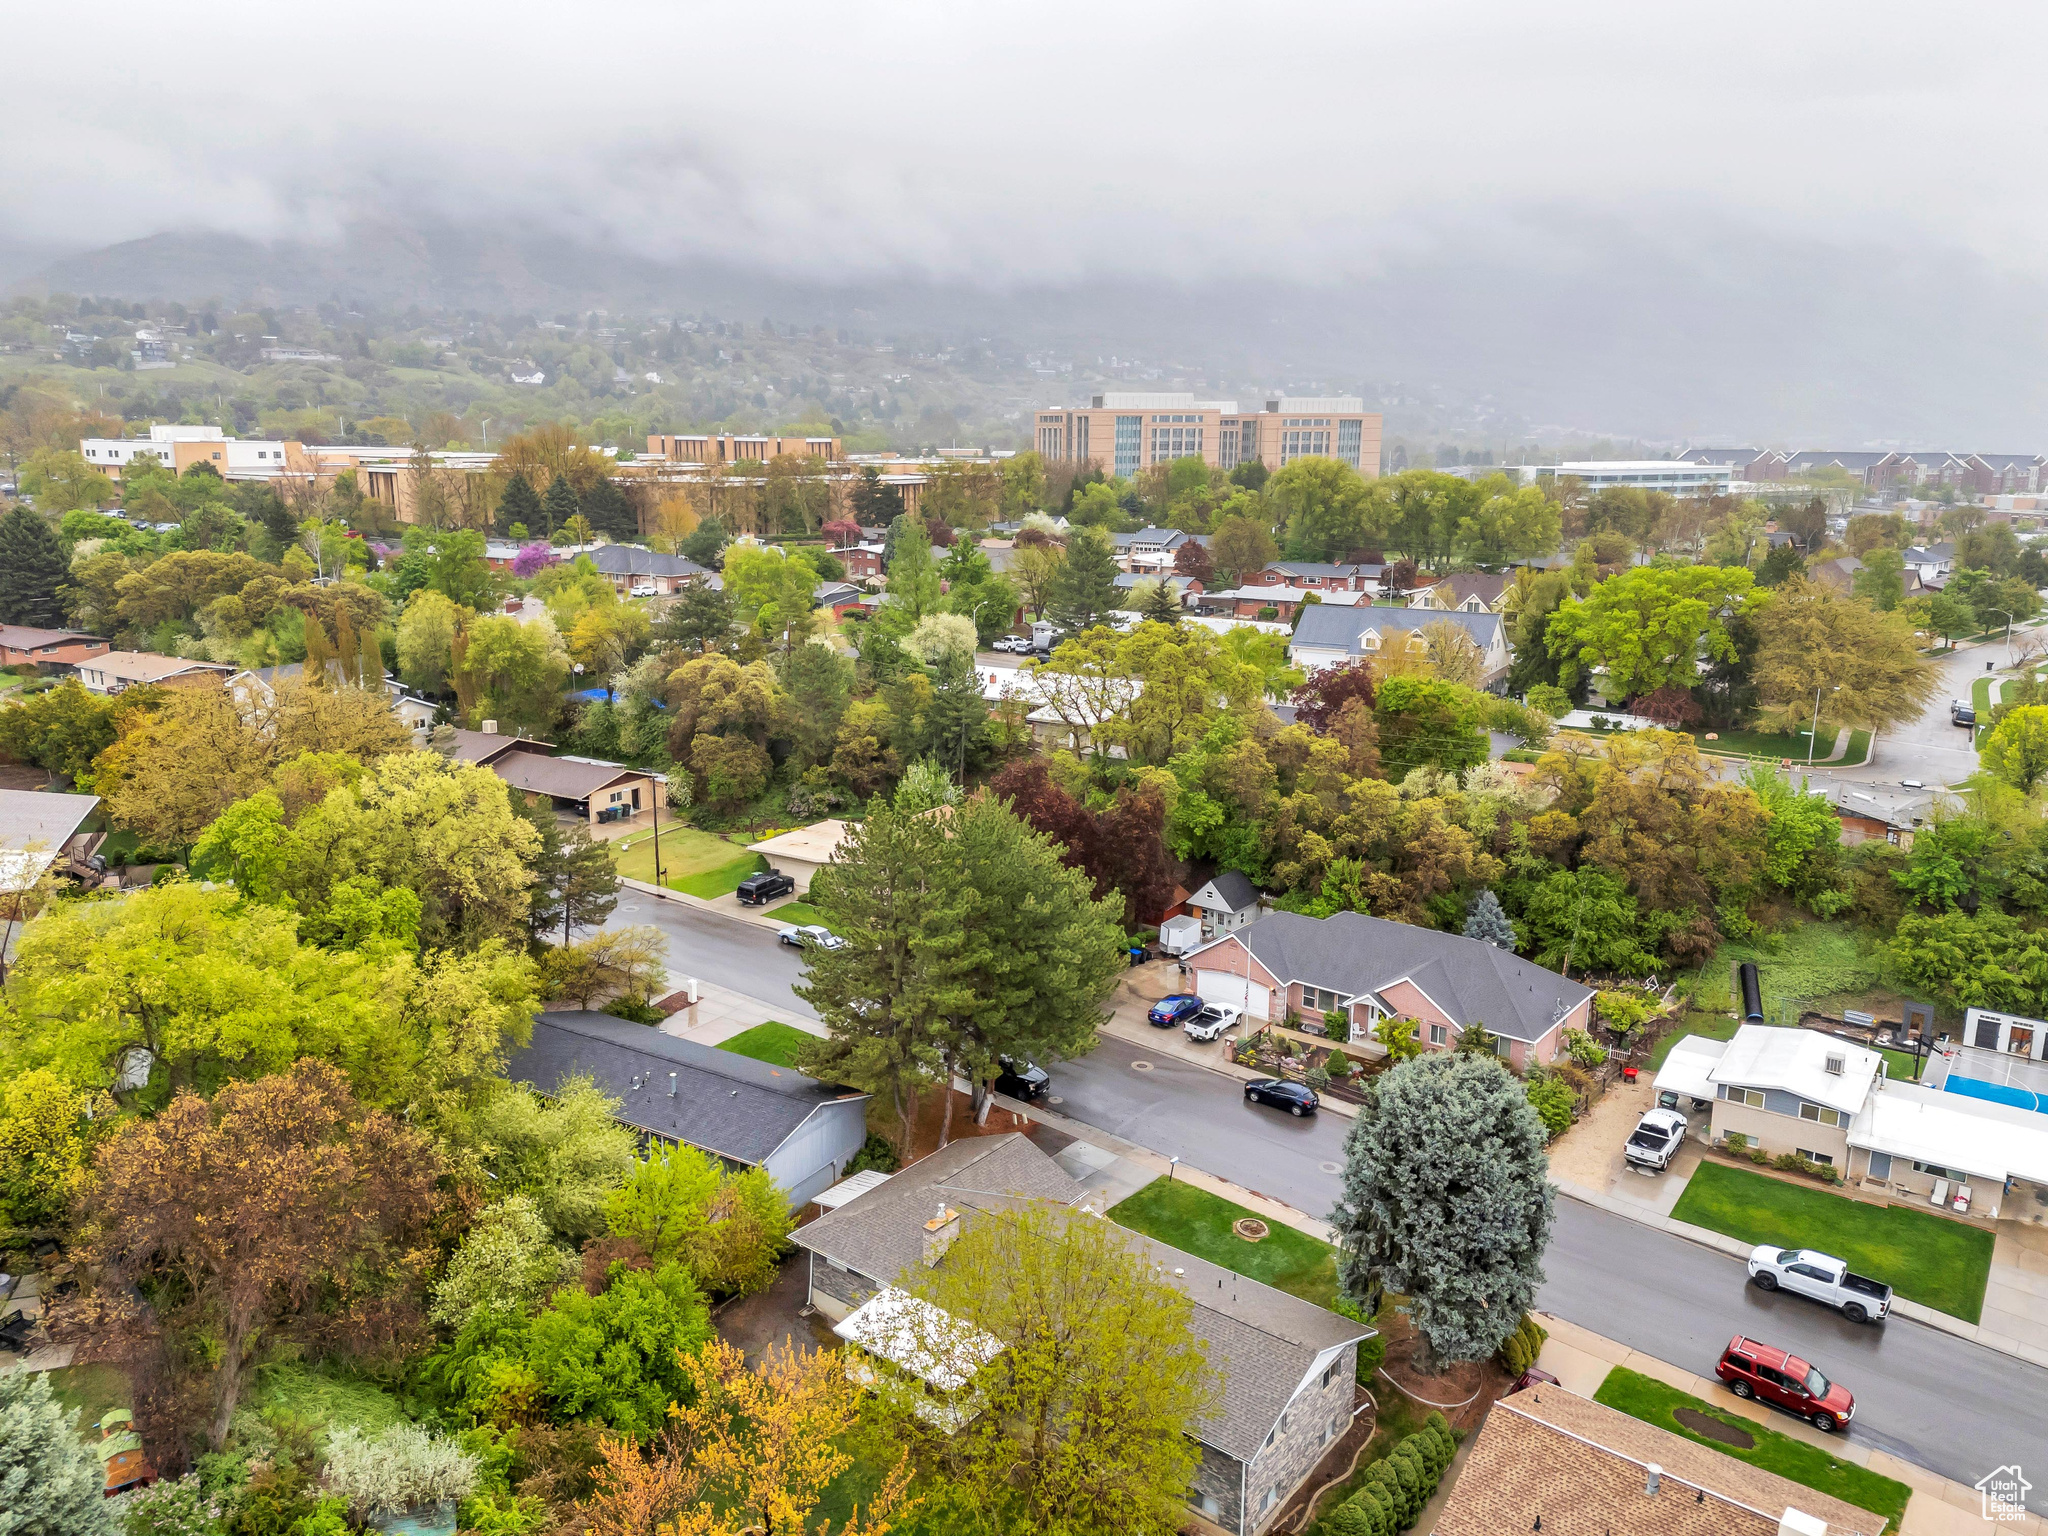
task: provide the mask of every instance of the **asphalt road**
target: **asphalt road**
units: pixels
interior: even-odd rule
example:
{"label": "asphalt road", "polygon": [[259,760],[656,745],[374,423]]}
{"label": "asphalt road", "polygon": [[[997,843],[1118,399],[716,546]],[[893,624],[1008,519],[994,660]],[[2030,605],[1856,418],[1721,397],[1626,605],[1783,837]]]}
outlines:
{"label": "asphalt road", "polygon": [[[1848,1439],[1881,1448],[1967,1486],[2003,1463],[2048,1465],[2048,1372],[1906,1320],[1861,1327],[1800,1298],[1756,1291],[1737,1260],[1561,1197],[1538,1305],[1662,1360],[1706,1374],[1730,1337],[1742,1332],[1799,1353],[1850,1388],[1859,1405]],[[1334,1114],[1301,1119],[1245,1102],[1236,1080],[1144,1051],[1143,1045],[1109,1037],[1090,1057],[1052,1067],[1055,1111],[1324,1218],[1335,1204],[1347,1122]],[[795,1015],[815,1016],[786,989],[801,976],[801,958],[765,930],[713,913],[628,892],[610,925],[654,922],[672,937],[671,968],[762,999]],[[2048,1514],[2048,1479],[2039,1478],[2033,1508]]]}

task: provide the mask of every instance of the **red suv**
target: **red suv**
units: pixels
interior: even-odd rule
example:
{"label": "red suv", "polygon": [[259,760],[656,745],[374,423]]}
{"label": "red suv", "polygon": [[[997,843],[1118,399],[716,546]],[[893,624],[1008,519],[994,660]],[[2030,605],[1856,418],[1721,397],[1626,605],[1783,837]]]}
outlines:
{"label": "red suv", "polygon": [[1805,1361],[1784,1351],[1738,1335],[1733,1339],[1716,1367],[1716,1375],[1739,1397],[1760,1400],[1796,1414],[1827,1433],[1843,1427],[1854,1417],[1854,1396]]}

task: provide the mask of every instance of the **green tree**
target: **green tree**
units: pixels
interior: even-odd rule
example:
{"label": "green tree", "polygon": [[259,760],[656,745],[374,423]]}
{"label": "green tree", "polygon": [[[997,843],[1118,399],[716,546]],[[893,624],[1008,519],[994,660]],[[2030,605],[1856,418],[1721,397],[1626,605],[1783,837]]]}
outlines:
{"label": "green tree", "polygon": [[599,927],[614,911],[622,884],[609,848],[591,837],[588,827],[580,820],[564,829],[548,802],[527,807],[514,793],[514,809],[532,826],[538,839],[538,850],[526,861],[533,880],[526,926],[536,942],[560,926],[562,944],[568,945],[573,927]]}
{"label": "green tree", "polygon": [[1585,599],[1567,598],[1549,621],[1545,642],[1568,687],[1583,674],[1604,667],[1609,697],[1633,697],[1669,684],[1688,689],[1698,681],[1700,655],[1728,658],[1734,653],[1722,615],[1748,605],[1754,579],[1748,570],[1715,566],[1636,567],[1601,583]]}
{"label": "green tree", "polygon": [[603,1291],[595,1296],[574,1285],[559,1289],[526,1333],[524,1355],[540,1390],[557,1417],[597,1421],[634,1440],[648,1440],[667,1423],[669,1406],[687,1396],[687,1377],[681,1361],[701,1349],[712,1333],[706,1301],[684,1266],[668,1262],[649,1270],[613,1264]]}
{"label": "green tree", "polygon": [[1399,1065],[1373,1082],[1347,1139],[1342,1194],[1330,1218],[1340,1243],[1340,1283],[1344,1292],[1374,1312],[1388,1290],[1403,1295],[1434,1359],[1446,1363],[1486,1359],[1518,1326],[1543,1278],[1540,1262],[1550,1234],[1554,1196],[1546,1177],[1545,1128],[1516,1079],[1495,1060],[1441,1051]]}
{"label": "green tree", "polygon": [[689,647],[700,655],[727,649],[735,630],[736,620],[733,597],[728,591],[693,584],[666,608],[653,633],[657,641]]}
{"label": "green tree", "polygon": [[1120,606],[1121,598],[1115,580],[1119,573],[1110,539],[1098,531],[1080,529],[1072,534],[1047,607],[1050,618],[1068,633],[1075,633],[1099,623]]}
{"label": "green tree", "polygon": [[466,688],[478,700],[472,713],[478,718],[491,717],[512,728],[537,731],[551,727],[561,708],[561,692],[571,673],[571,662],[561,637],[549,621],[527,623],[511,616],[485,615],[470,622],[453,669],[459,697]]}
{"label": "green tree", "polygon": [[0,520],[0,623],[53,629],[63,627],[65,615],[61,591],[69,573],[63,550],[48,520],[19,503]]}
{"label": "green tree", "polygon": [[1230,587],[1239,586],[1260,572],[1279,555],[1279,550],[1266,523],[1251,516],[1230,516],[1217,521],[1209,550],[1218,583]]}
{"label": "green tree", "polygon": [[929,613],[939,610],[942,601],[941,576],[932,555],[930,539],[922,520],[905,514],[891,525],[891,548],[887,570],[886,598],[883,609],[900,633],[905,633]]}
{"label": "green tree", "polygon": [[1579,970],[1645,975],[1656,963],[1640,941],[1643,930],[1637,903],[1620,880],[1598,868],[1583,866],[1575,870],[1554,870],[1527,891],[1522,913],[1530,934],[1530,954],[1537,964],[1569,974],[1575,965]]}
{"label": "green tree", "polygon": [[542,500],[542,522],[546,533],[551,536],[581,513],[580,501],[566,475],[557,474],[550,483]]}
{"label": "green tree", "polygon": [[717,517],[703,519],[677,546],[677,552],[684,557],[710,570],[718,569],[722,562],[723,551],[732,536]]}
{"label": "green tree", "polygon": [[425,693],[440,694],[449,690],[453,645],[461,626],[461,611],[444,593],[427,587],[409,595],[396,627],[396,641],[401,679],[408,685]]}
{"label": "green tree", "polygon": [[86,462],[79,450],[44,448],[30,454],[20,467],[19,482],[21,493],[33,499],[41,510],[60,515],[69,510],[102,506],[114,500],[117,490],[109,477]]}
{"label": "green tree", "polygon": [[612,1118],[619,1104],[599,1091],[588,1077],[572,1077],[558,1084],[547,1101],[524,1089],[490,1096],[475,1112],[475,1127],[484,1149],[484,1164],[505,1194],[527,1194],[554,1235],[575,1244],[603,1232],[610,1195],[638,1166],[635,1136]]}
{"label": "green tree", "polygon": [[485,1207],[468,1227],[434,1290],[430,1316],[435,1323],[459,1331],[477,1311],[488,1310],[523,1313],[571,1277],[576,1263],[570,1251],[556,1244],[530,1195],[515,1194]]}
{"label": "green tree", "polygon": [[2039,1015],[2048,1005],[2048,937],[1993,909],[1983,908],[1973,915],[1953,910],[1930,915],[1909,913],[1900,920],[1894,937],[1884,949],[1888,966],[1900,982],[1923,993],[1930,993],[1957,1010],[1980,1007]]}
{"label": "green tree", "polygon": [[2048,772],[2048,707],[2034,705],[2013,710],[2005,716],[1980,744],[1980,756],[1986,769],[2021,792],[2029,794]]}
{"label": "green tree", "polygon": [[1911,625],[1902,614],[1887,614],[1798,578],[1777,589],[1765,614],[1751,677],[1769,722],[1785,730],[1809,726],[1818,688],[1822,732],[1846,724],[1879,731],[1917,719],[1939,690],[1941,679],[1931,660],[1921,655]]}
{"label": "green tree", "polygon": [[48,774],[68,776],[81,791],[90,790],[95,761],[116,739],[119,720],[154,692],[148,689],[131,700],[126,693],[117,698],[90,694],[72,677],[55,687],[0,708],[0,748],[15,758],[44,769]]}
{"label": "green tree", "polygon": [[1934,595],[1929,606],[1928,623],[1933,632],[1945,638],[1952,648],[1955,639],[1977,632],[1979,626],[1977,616],[1972,606],[1960,596],[1942,590]]}
{"label": "green tree", "polygon": [[918,1347],[972,1381],[983,1408],[951,1433],[936,1430],[913,1411],[923,1387],[912,1381],[881,1394],[892,1424],[930,1474],[962,1496],[987,1531],[1133,1532],[1133,1536],[1168,1536],[1186,1523],[1186,1496],[1200,1453],[1191,1433],[1219,1401],[1215,1375],[1193,1338],[1191,1300],[1159,1272],[1159,1251],[1107,1221],[1040,1205],[982,1214],[956,1239],[937,1268],[913,1272],[913,1291],[935,1309],[910,1321]]}
{"label": "green tree", "polygon": [[0,1377],[0,1531],[9,1536],[111,1536],[119,1529],[114,1505],[105,1498],[105,1471],[78,1426],[80,1410],[63,1408],[52,1395],[50,1374],[18,1369]]}
{"label": "green tree", "polygon": [[49,1228],[64,1225],[72,1199],[83,1186],[85,1149],[83,1136],[90,1100],[48,1069],[17,1073],[0,1087],[0,1217],[18,1228]]}
{"label": "green tree", "polygon": [[1904,600],[1903,557],[1899,550],[1887,548],[1875,548],[1863,559],[1863,568],[1855,573],[1852,584],[1854,595],[1868,602],[1873,608],[1883,612],[1895,611]]}
{"label": "green tree", "polygon": [[1307,559],[1336,560],[1375,540],[1384,530],[1371,516],[1381,510],[1358,472],[1339,460],[1315,455],[1295,458],[1272,476],[1265,493],[1283,514],[1289,547]]}
{"label": "green tree", "polygon": [[512,537],[515,526],[530,534],[542,528],[544,520],[543,504],[523,471],[515,471],[506,484],[497,506],[495,526],[498,533]]}
{"label": "green tree", "polygon": [[1558,548],[1561,529],[1559,505],[1535,485],[1509,488],[1503,478],[1485,481],[1486,499],[1458,520],[1455,538],[1459,558],[1493,567],[1552,553]]}
{"label": "green tree", "polygon": [[1809,902],[1821,891],[1832,889],[1839,862],[1840,821],[1824,793],[1802,793],[1763,764],[1754,764],[1742,779],[1770,818],[1765,833],[1764,874],[1771,884]]}
{"label": "green tree", "polygon": [[785,1197],[762,1167],[733,1170],[707,1154],[681,1144],[656,1151],[610,1196],[605,1217],[611,1234],[632,1241],[655,1262],[680,1261],[707,1288],[726,1294],[750,1295],[773,1282],[794,1218]]}
{"label": "green tree", "polygon": [[1415,767],[1428,766],[1455,773],[1487,759],[1490,748],[1473,689],[1406,674],[1385,679],[1378,685],[1375,717],[1383,775],[1398,784]]}

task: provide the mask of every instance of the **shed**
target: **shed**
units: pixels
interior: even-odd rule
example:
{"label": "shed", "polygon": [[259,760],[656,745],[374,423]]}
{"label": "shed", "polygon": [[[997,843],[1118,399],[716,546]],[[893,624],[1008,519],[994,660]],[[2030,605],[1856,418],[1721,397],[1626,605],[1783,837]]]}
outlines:
{"label": "shed", "polygon": [[764,1167],[796,1208],[830,1187],[865,1141],[868,1095],[827,1085],[789,1069],[684,1040],[600,1012],[550,1011],[537,1017],[530,1043],[511,1055],[505,1074],[546,1094],[556,1092],[565,1079],[584,1074],[621,1104],[614,1117],[650,1140],[691,1145],[737,1167]]}
{"label": "shed", "polygon": [[1202,920],[1204,938],[1211,938],[1233,931],[1256,919],[1259,913],[1259,893],[1246,876],[1235,870],[1222,870],[1188,898],[1187,906]]}

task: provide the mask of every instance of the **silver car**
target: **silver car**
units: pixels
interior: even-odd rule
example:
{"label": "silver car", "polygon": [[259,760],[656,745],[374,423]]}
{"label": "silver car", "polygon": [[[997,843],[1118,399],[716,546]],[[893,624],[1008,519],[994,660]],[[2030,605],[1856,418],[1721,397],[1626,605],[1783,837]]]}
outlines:
{"label": "silver car", "polygon": [[783,944],[801,948],[817,948],[833,951],[846,947],[847,941],[820,925],[794,925],[782,927],[778,933],[779,941]]}

